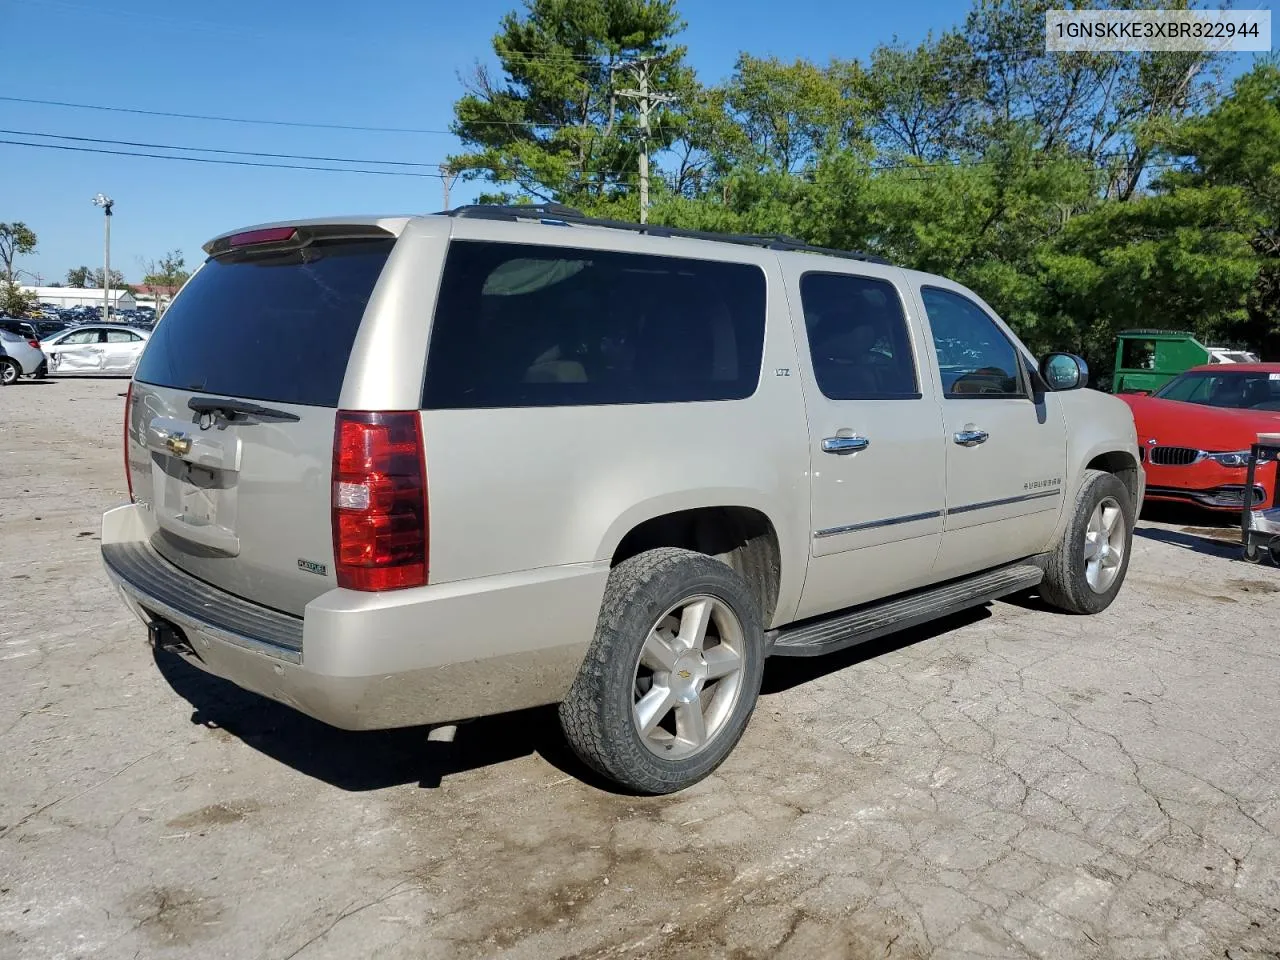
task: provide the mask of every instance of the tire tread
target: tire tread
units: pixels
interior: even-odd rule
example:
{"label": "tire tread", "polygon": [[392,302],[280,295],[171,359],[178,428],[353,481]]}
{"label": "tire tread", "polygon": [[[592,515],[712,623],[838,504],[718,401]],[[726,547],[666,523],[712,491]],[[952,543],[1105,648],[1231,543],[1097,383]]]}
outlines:
{"label": "tire tread", "polygon": [[711,772],[735,745],[747,723],[744,718],[736,731],[726,730],[719,744],[678,768],[653,756],[633,735],[630,715],[620,716],[607,697],[619,682],[632,681],[634,630],[649,630],[650,624],[637,625],[635,612],[676,594],[682,581],[719,581],[723,592],[729,594],[740,618],[748,644],[755,643],[755,664],[749,664],[742,697],[753,706],[762,675],[763,631],[751,595],[742,579],[728,566],[703,554],[676,548],[665,547],[646,551],[620,564],[610,572],[594,637],[573,684],[558,710],[562,729],[573,751],[595,772],[639,792],[655,794],[674,792]]}
{"label": "tire tread", "polygon": [[[1102,470],[1090,469],[1085,471],[1062,537],[1047,558],[1044,578],[1039,588],[1041,598],[1050,605],[1064,611],[1077,614],[1095,614],[1109,605],[1123,581],[1131,553],[1133,526],[1132,506],[1123,483],[1113,474]],[[1077,552],[1082,556],[1083,549],[1079,541],[1080,525],[1087,522],[1095,504],[1104,495],[1115,496],[1124,511],[1128,539],[1124,560],[1125,568],[1108,594],[1096,594],[1092,592],[1078,567]],[[1104,492],[1101,487],[1113,488]]]}

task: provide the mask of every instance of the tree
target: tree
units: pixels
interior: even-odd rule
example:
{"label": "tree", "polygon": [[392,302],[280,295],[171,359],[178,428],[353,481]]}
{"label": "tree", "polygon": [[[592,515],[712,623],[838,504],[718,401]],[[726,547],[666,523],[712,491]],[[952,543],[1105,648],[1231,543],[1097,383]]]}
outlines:
{"label": "tree", "polygon": [[66,286],[73,288],[86,288],[94,286],[93,270],[85,265],[68,270],[66,278]]}
{"label": "tree", "polygon": [[17,221],[8,223],[0,223],[0,261],[3,265],[5,281],[11,288],[14,284],[14,262],[18,256],[31,254],[35,250],[38,242],[36,234],[23,222]]}
{"label": "tree", "polygon": [[872,116],[871,134],[878,148],[889,155],[900,155],[927,162],[957,156],[969,145],[968,135],[980,112],[985,89],[982,66],[965,35],[949,31],[936,40],[930,36],[914,49],[883,45],[873,50],[868,69],[863,73],[860,86]]}
{"label": "tree", "polygon": [[1041,254],[1042,275],[1061,314],[1075,316],[1104,362],[1116,331],[1127,326],[1151,326],[1155,316],[1161,326],[1194,330],[1203,340],[1244,342],[1270,356],[1280,352],[1280,173],[1280,68],[1264,62],[1236,81],[1229,96],[1202,115],[1171,125],[1150,148],[1167,171],[1125,202],[1106,202],[1072,221],[1055,244]]}
{"label": "tree", "polygon": [[0,315],[15,316],[19,317],[28,314],[37,304],[38,300],[35,291],[23,291],[17,283],[5,279],[0,281]]}
{"label": "tree", "polygon": [[[1044,50],[1045,13],[1060,6],[1057,0],[977,0],[961,31],[981,70],[981,113],[970,132],[970,139],[1001,138],[1015,125],[1033,130],[1042,150],[1065,149],[1108,169],[1107,195],[1127,200],[1139,189],[1152,156],[1153,138],[1209,100],[1217,70],[1213,54],[1207,51],[1134,54],[1115,52],[1050,53]],[[1188,9],[1189,0],[1164,0],[1140,4],[1132,0],[1112,0],[1095,5],[1119,10],[1140,7]]]}
{"label": "tree", "polygon": [[[86,266],[81,266],[69,270],[67,274],[67,286],[77,288],[90,288],[103,289],[103,268],[90,268]],[[123,273],[115,269],[111,269],[111,281],[112,289],[123,289],[127,287]]]}
{"label": "tree", "polygon": [[167,299],[171,300],[175,293],[186,281],[190,274],[185,268],[185,259],[181,250],[171,250],[158,261],[150,260],[145,263],[144,284],[163,292]]}
{"label": "tree", "polygon": [[[652,189],[651,221],[712,231],[792,235],[820,245],[869,250],[902,265],[953,276],[992,303],[1034,350],[1072,348],[1106,373],[1118,327],[1159,323],[1280,352],[1280,66],[1263,64],[1237,82],[1225,99],[1212,88],[1217,63],[1208,52],[1045,52],[1044,14],[1057,0],[976,0],[962,24],[914,47],[880,46],[865,61],[791,62],[741,53],[729,78],[707,89],[698,84],[673,39],[682,27],[669,0],[527,0],[524,12],[507,15],[494,42],[505,76],[499,84],[480,68],[457,104],[455,128],[471,152],[451,162],[495,183],[515,183],[507,198],[560,200],[596,214],[634,220],[633,174],[638,146],[634,103],[618,96],[617,64],[638,55],[654,57],[654,87],[679,97],[655,122],[654,159],[665,168]],[[1126,9],[1153,5],[1147,0],[1085,0],[1068,6]],[[1191,0],[1155,0],[1158,8],[1187,9]]]}
{"label": "tree", "polygon": [[1280,357],[1280,61],[1264,61],[1234,83],[1231,95],[1204,116],[1186,121],[1171,137],[1171,151],[1188,153],[1196,159],[1191,169],[1169,175],[1170,185],[1198,189],[1225,187],[1237,189],[1253,220],[1238,225],[1258,258],[1258,271],[1246,298],[1244,316],[1224,330],[1224,334],[1261,347],[1267,357]]}
{"label": "tree", "polygon": [[824,68],[800,59],[788,64],[774,58],[757,58],[745,53],[739,56],[731,79],[711,92],[708,102],[711,112],[692,133],[704,140],[721,173],[744,166],[795,175],[811,168],[824,152],[862,141],[863,102],[854,89],[860,69],[856,63],[836,62]]}
{"label": "tree", "polygon": [[[504,76],[497,78],[480,65],[464,83],[464,95],[456,102],[453,129],[468,151],[448,158],[447,165],[469,179],[484,178],[503,189],[495,198],[531,198],[599,209],[628,195],[635,182],[640,142],[636,103],[616,94],[627,83],[619,69],[626,61],[649,57],[650,90],[658,94],[690,89],[693,74],[683,64],[685,49],[670,42],[683,27],[671,0],[525,0],[525,10],[506,14],[492,42]],[[668,110],[652,117],[650,148],[658,151],[674,141],[678,125]]]}
{"label": "tree", "polygon": [[[125,283],[123,272],[112,268],[110,276],[112,289],[124,289],[129,286]],[[93,272],[94,281],[93,286],[99,289],[104,288],[104,276],[102,268],[95,268]]]}

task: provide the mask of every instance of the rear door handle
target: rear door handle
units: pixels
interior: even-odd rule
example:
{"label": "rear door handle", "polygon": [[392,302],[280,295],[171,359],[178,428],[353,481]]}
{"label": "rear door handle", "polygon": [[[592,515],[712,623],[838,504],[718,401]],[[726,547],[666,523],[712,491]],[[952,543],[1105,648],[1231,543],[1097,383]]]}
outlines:
{"label": "rear door handle", "polygon": [[955,433],[954,438],[955,443],[962,446],[971,447],[979,445],[986,442],[989,438],[989,434],[985,431],[976,429],[965,429]]}
{"label": "rear door handle", "polygon": [[868,438],[857,436],[837,436],[823,439],[822,444],[822,450],[827,453],[838,454],[846,454],[853,453],[867,449],[871,443]]}

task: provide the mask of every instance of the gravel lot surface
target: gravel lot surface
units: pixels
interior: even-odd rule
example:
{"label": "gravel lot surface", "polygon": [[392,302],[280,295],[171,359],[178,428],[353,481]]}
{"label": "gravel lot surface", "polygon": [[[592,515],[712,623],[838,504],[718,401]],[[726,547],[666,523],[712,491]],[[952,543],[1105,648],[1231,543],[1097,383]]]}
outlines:
{"label": "gravel lot surface", "polygon": [[342,734],[166,657],[155,658],[99,568],[99,514],[125,497],[120,446],[123,381],[74,380],[0,388],[0,958],[284,958],[823,957],[1276,957],[1280,946],[1280,569],[1243,564],[1237,548],[1186,520],[1141,525],[1126,589],[1110,612],[1086,620],[1009,602],[823,660],[771,662],[758,712],[740,746],[717,774],[682,795],[655,799],[620,796],[589,779],[561,746],[552,711],[534,711],[464,724],[453,745],[428,741],[424,730]]}

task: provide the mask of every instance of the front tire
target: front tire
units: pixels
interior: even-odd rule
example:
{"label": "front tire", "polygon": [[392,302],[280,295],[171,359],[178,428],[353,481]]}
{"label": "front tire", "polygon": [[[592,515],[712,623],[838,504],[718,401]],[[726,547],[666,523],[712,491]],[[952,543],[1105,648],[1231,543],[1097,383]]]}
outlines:
{"label": "front tire", "polygon": [[764,630],[754,597],[741,577],[730,567],[706,555],[671,547],[647,551],[620,564],[610,572],[595,636],[577,676],[559,711],[562,728],[571,747],[588,766],[624,787],[650,795],[681,790],[710,774],[731,752],[744,731],[758,697],[765,656]]}
{"label": "front tire", "polygon": [[1113,602],[1124,581],[1131,553],[1134,513],[1129,491],[1121,480],[1113,474],[1095,470],[1086,470],[1063,538],[1048,559],[1045,576],[1040,588],[1041,597],[1052,606],[1073,614],[1094,614],[1106,609]]}

